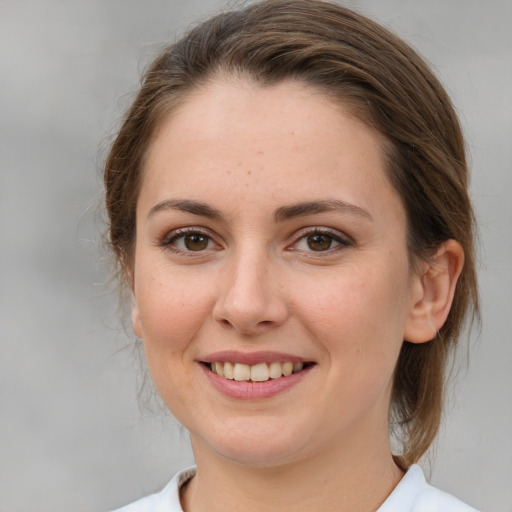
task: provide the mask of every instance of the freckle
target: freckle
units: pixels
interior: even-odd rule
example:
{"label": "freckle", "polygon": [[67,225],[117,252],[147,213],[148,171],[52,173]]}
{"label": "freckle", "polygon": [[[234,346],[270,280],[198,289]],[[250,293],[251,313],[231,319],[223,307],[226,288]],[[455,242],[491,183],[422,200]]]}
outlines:
{"label": "freckle", "polygon": [[248,175],[251,175],[252,173],[251,169],[250,171],[249,169],[247,172]]}

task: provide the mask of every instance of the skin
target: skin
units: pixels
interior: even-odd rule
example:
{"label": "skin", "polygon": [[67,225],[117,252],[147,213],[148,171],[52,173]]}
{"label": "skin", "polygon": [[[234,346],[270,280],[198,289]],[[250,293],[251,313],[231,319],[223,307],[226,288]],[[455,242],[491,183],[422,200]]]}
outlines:
{"label": "skin", "polygon": [[[192,94],[177,113],[163,122],[148,152],[137,210],[135,258],[132,270],[134,332],[143,339],[151,376],[166,405],[190,432],[198,473],[182,494],[184,511],[266,510],[373,511],[383,502],[403,475],[393,461],[388,440],[388,415],[393,372],[403,340],[420,343],[431,339],[446,317],[463,256],[453,240],[442,247],[434,265],[422,265],[419,273],[412,272],[406,245],[406,218],[402,203],[386,177],[381,138],[351,114],[316,91],[299,83],[287,82],[264,88],[247,80],[220,77]],[[241,352],[282,351],[316,364],[295,386],[271,398],[244,401],[226,397],[211,385],[201,364],[211,353],[226,350]],[[289,206],[318,201],[339,201],[352,206],[323,211],[275,216]],[[204,238],[190,250],[190,238],[184,238],[183,229],[195,231]],[[307,239],[321,228],[327,250]],[[204,207],[190,211],[190,200]]]}

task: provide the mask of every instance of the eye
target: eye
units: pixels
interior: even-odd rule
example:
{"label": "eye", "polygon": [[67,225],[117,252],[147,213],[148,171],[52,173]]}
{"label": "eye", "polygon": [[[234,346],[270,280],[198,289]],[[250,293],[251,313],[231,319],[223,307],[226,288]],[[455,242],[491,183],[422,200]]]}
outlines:
{"label": "eye", "polygon": [[200,233],[193,233],[191,234],[183,235],[174,240],[174,245],[178,246],[180,249],[184,249],[192,251],[201,251],[207,249],[211,241],[208,237]]}
{"label": "eye", "polygon": [[324,229],[316,229],[307,233],[306,233],[297,240],[290,249],[293,250],[297,250],[305,252],[327,252],[350,245],[349,241],[345,239],[339,234],[330,230]]}
{"label": "eye", "polygon": [[316,234],[309,235],[305,238],[308,248],[314,251],[324,251],[329,249],[336,243],[331,236],[321,233],[314,233]]}
{"label": "eye", "polygon": [[192,230],[182,230],[174,231],[161,242],[161,245],[175,252],[182,253],[201,252],[218,248],[218,246],[209,235],[196,229]]}

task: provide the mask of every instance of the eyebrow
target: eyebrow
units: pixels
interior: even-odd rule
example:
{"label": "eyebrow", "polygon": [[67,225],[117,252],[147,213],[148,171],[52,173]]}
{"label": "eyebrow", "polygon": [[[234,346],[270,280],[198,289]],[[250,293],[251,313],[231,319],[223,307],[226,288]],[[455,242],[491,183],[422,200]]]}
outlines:
{"label": "eyebrow", "polygon": [[[333,199],[328,200],[310,201],[280,207],[275,210],[274,217],[275,222],[281,222],[303,216],[333,211],[337,211],[343,213],[354,214],[358,216],[372,220],[372,217],[368,211],[356,205],[339,200]],[[147,217],[149,218],[161,211],[169,209],[178,210],[219,221],[225,220],[220,211],[207,204],[193,200],[183,199],[169,199],[161,202],[152,207],[149,212]]]}
{"label": "eyebrow", "polygon": [[158,212],[168,209],[172,209],[186,212],[216,220],[223,221],[223,217],[220,212],[220,211],[204,203],[191,200],[181,199],[173,199],[171,200],[166,200],[159,203],[152,207],[149,212],[147,217],[149,218]]}
{"label": "eyebrow", "polygon": [[343,213],[352,214],[372,220],[371,214],[366,210],[356,205],[339,200],[333,199],[304,202],[278,208],[275,212],[274,217],[276,222],[292,219],[297,217],[326,212],[335,211]]}

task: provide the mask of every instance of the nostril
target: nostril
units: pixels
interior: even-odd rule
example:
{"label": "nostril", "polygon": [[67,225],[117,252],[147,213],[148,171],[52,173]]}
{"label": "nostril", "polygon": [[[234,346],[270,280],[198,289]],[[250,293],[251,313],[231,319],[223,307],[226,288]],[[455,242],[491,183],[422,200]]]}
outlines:
{"label": "nostril", "polygon": [[219,294],[212,312],[213,319],[224,328],[232,328],[243,334],[254,334],[281,324],[286,320],[288,310],[281,296],[277,294],[272,294],[267,290],[254,286],[250,289],[240,289],[243,283],[240,278],[237,286],[232,286],[224,293]]}

